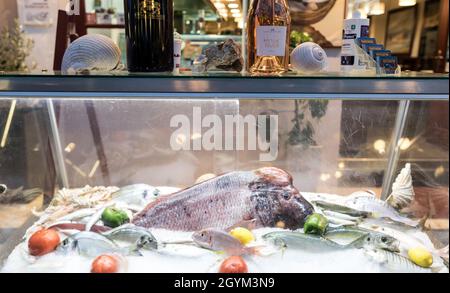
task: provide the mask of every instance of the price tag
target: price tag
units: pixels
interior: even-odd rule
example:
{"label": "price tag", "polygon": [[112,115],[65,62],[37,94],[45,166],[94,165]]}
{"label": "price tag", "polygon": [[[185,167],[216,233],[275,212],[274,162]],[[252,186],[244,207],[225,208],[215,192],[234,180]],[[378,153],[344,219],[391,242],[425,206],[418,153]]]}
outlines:
{"label": "price tag", "polygon": [[53,21],[51,12],[54,4],[47,0],[19,0],[18,4],[19,6],[19,13],[21,16],[22,23],[27,26],[48,26],[52,25]]}
{"label": "price tag", "polygon": [[287,27],[283,26],[260,26],[256,28],[257,50],[257,56],[285,56],[286,52],[286,47]]}

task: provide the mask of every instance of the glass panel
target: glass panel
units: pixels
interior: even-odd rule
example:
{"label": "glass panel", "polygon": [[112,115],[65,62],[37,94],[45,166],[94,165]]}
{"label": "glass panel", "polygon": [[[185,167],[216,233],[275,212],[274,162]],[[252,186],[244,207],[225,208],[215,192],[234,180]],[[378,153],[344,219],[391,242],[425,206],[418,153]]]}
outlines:
{"label": "glass panel", "polygon": [[[205,173],[219,174],[238,169],[248,170],[270,165],[290,171],[302,191],[348,194],[356,190],[372,188],[379,195],[388,158],[387,153],[396,117],[398,102],[371,101],[283,100],[279,101],[269,100],[192,100],[181,103],[174,100],[124,100],[72,101],[57,102],[59,128],[70,187],[88,185],[113,185],[122,186],[134,183],[150,182],[154,185],[169,185],[185,187],[194,182],[197,177]],[[244,150],[236,149],[236,132],[234,128],[233,145],[230,151],[205,150],[202,144],[197,151],[192,149],[195,139],[202,140],[202,135],[210,128],[194,129],[193,113],[201,108],[200,119],[214,113],[224,123],[226,115],[241,114],[242,118],[274,115],[278,116],[278,133],[277,150],[269,161],[261,161],[261,145],[257,144],[255,150],[248,150],[251,132],[245,131],[243,139]],[[171,126],[170,121],[177,114],[184,114],[192,124],[190,130],[191,150],[172,151],[171,139],[176,128]],[[222,149],[225,149],[225,129],[222,133]],[[174,176],[174,166],[179,174]]]}
{"label": "glass panel", "polygon": [[0,179],[0,227],[0,262],[7,256],[6,252],[10,251],[20,240],[23,236],[24,229],[37,219],[31,214],[33,209],[40,210],[49,200],[55,188],[53,177],[54,169],[49,145],[47,125],[47,113],[44,101],[36,99],[0,99]]}
{"label": "glass panel", "polygon": [[[68,187],[101,186],[125,186],[131,184],[142,183],[162,188],[187,188],[193,186],[202,175],[224,173],[236,170],[246,171],[269,166],[280,167],[293,176],[295,186],[307,197],[319,193],[329,198],[338,195],[346,196],[356,191],[372,190],[378,197],[385,193],[382,189],[383,182],[392,181],[406,163],[411,163],[416,199],[407,212],[418,218],[429,216],[426,226],[432,230],[431,240],[439,240],[437,247],[448,243],[448,101],[421,101],[411,102],[400,146],[401,152],[398,164],[394,164],[393,173],[387,173],[392,157],[389,151],[393,146],[392,139],[399,123],[398,113],[402,102],[395,101],[347,100],[339,99],[323,100],[273,100],[241,99],[237,98],[224,100],[212,97],[208,99],[125,99],[121,98],[83,99],[4,99],[0,101],[0,129],[5,140],[4,147],[0,147],[0,184],[5,184],[11,190],[22,186],[26,189],[39,188],[43,191],[29,203],[20,198],[0,204],[0,263],[4,260],[21,241],[26,229],[38,219],[32,216],[33,208],[40,212],[59,189],[57,175],[65,170],[57,167],[60,159],[67,172]],[[55,110],[57,133],[51,133],[52,125],[47,105],[51,100]],[[60,139],[61,153],[53,145]]]}
{"label": "glass panel", "polygon": [[407,163],[411,163],[414,189],[416,195],[415,202],[406,210],[412,213],[415,217],[420,218],[427,217],[426,227],[433,232],[433,238],[438,246],[444,246],[449,244],[449,236],[448,232],[449,218],[449,103],[437,101],[416,101],[411,103],[406,126],[400,144],[400,159],[396,169],[398,173]]}
{"label": "glass panel", "polygon": [[[363,189],[373,189],[379,196],[387,161],[387,153],[397,113],[398,102],[378,101],[304,100],[263,101],[258,100],[241,101],[240,110],[242,115],[268,113],[278,115],[279,119],[279,153],[274,165],[290,172],[300,190],[314,192],[326,192],[344,195]],[[260,162],[257,156],[252,156],[247,152],[242,152],[240,156],[239,165],[241,169],[250,169],[265,166],[266,162]]]}
{"label": "glass panel", "polygon": [[[149,182],[157,186],[161,185],[182,187],[191,185],[197,177],[205,173],[219,173],[236,169],[233,151],[211,151],[194,150],[194,141],[202,140],[202,130],[196,128],[201,118],[213,114],[223,120],[224,115],[236,115],[239,110],[239,100],[188,100],[181,102],[167,99],[150,101],[138,100],[66,101],[59,103],[59,127],[70,188],[86,185],[113,185],[122,186],[135,183]],[[184,115],[191,125],[187,127],[188,133],[176,134],[177,124],[171,127],[171,120],[177,115]],[[187,140],[190,150],[182,151],[172,150],[171,138],[181,145]],[[193,119],[194,112],[201,115],[198,121]]]}

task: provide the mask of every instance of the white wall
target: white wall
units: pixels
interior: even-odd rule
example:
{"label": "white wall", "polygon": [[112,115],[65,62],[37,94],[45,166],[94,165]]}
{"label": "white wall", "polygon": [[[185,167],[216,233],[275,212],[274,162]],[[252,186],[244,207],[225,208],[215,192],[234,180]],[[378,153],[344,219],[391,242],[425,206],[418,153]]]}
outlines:
{"label": "white wall", "polygon": [[[57,14],[59,9],[65,9],[68,2],[67,0],[48,0],[50,6],[52,23],[50,26],[24,26],[25,31],[34,41],[34,47],[27,63],[31,66],[36,65],[35,71],[48,70],[53,70],[53,62],[55,46],[55,42],[57,22]],[[19,18],[23,24],[24,17],[23,11],[19,10]],[[23,4],[23,0],[16,0],[19,7]]]}

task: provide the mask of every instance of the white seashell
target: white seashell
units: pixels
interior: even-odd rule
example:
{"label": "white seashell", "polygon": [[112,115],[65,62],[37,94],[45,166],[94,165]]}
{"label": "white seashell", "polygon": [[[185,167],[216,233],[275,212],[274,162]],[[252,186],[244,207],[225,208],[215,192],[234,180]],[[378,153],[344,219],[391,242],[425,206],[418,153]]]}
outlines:
{"label": "white seashell", "polygon": [[406,207],[410,205],[413,200],[415,195],[414,191],[412,178],[411,173],[411,164],[406,164],[405,168],[403,168],[393,184],[392,188],[392,192],[387,201],[390,205],[399,210]]}
{"label": "white seashell", "polygon": [[305,42],[296,47],[292,52],[290,58],[292,67],[297,71],[310,73],[323,71],[327,65],[327,56],[325,51],[318,45],[312,42]]}
{"label": "white seashell", "polygon": [[121,58],[121,51],[117,45],[113,41],[113,40],[105,36],[97,34],[92,34],[83,36],[74,41],[67,49],[64,55],[62,63],[62,73],[76,72],[75,73],[87,71],[110,71],[115,69],[119,66]]}

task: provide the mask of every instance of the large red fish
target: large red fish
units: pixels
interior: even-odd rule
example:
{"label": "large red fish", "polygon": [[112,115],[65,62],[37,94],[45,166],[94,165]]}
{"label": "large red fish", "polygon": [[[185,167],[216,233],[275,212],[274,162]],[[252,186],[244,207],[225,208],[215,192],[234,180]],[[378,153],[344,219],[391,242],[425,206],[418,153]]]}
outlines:
{"label": "large red fish", "polygon": [[312,205],[304,199],[293,185],[292,177],[286,172],[276,168],[268,167],[252,171],[238,171],[225,174],[170,195],[162,197],[151,203],[133,219],[133,223],[138,226],[160,228],[179,231],[196,231],[207,228],[214,228],[225,229],[245,221],[254,221],[257,227],[273,227],[282,223],[286,228],[295,229],[303,227],[306,217],[314,212]]}

